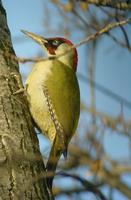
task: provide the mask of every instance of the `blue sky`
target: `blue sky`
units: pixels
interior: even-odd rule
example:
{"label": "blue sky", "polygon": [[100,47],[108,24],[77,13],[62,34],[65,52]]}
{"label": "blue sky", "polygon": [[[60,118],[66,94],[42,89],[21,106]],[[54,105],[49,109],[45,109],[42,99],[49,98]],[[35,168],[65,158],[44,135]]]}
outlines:
{"label": "blue sky", "polygon": [[[20,30],[23,29],[36,33],[40,34],[44,33],[44,36],[55,36],[58,34],[49,33],[47,31],[47,27],[43,24],[44,15],[47,15],[46,11],[52,8],[52,13],[48,14],[56,16],[57,10],[53,7],[51,3],[46,3],[46,9],[44,6],[47,1],[43,0],[24,0],[20,1],[16,0],[11,1],[7,0],[2,0],[7,13],[8,23],[11,32],[13,43],[14,48],[16,53],[19,57],[30,57],[36,55],[41,52],[40,47],[31,40],[22,34]],[[96,82],[104,86],[119,95],[130,101],[131,101],[131,53],[128,52],[128,50],[120,48],[108,37],[104,35],[104,39],[100,42],[98,47],[96,51],[96,67],[95,78]],[[123,158],[129,155],[128,142],[127,138],[120,137],[119,140],[117,134],[113,134],[107,133],[105,137],[105,148],[108,154],[117,159],[119,154]],[[102,94],[98,91],[96,91],[96,103],[97,109],[115,116],[120,113],[120,106],[117,102],[106,96]],[[89,55],[85,56],[85,50],[86,48],[84,44],[83,46],[79,47],[78,50],[79,57],[78,72],[86,76],[88,75],[86,66],[87,64],[88,56]],[[81,99],[89,105],[89,99],[88,97],[89,93],[87,84],[84,83],[79,80],[81,92]],[[52,29],[55,28],[56,30],[58,25],[59,26],[61,18],[57,17],[49,18]],[[71,36],[71,38],[74,43],[78,43],[82,37],[81,32],[74,32]],[[31,64],[27,63],[29,64],[24,65],[20,64],[20,70],[25,76],[29,73]],[[131,119],[131,109],[124,108],[124,114],[126,119]],[[45,149],[50,145],[48,143],[44,143],[45,146],[40,148]],[[45,141],[42,136],[39,136],[41,141]],[[123,36],[118,34],[120,38]],[[116,151],[116,144],[118,149]],[[40,143],[43,144],[43,142]]]}

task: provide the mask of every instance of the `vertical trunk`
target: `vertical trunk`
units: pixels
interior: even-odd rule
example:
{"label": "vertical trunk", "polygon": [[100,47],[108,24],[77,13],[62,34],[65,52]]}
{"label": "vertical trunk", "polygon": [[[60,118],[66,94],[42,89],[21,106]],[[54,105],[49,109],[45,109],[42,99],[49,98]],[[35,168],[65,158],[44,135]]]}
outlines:
{"label": "vertical trunk", "polygon": [[14,54],[11,43],[10,37],[10,33],[6,23],[6,15],[0,0],[0,199],[3,200],[21,200],[35,200],[39,199],[43,200],[51,199],[46,185],[45,179],[42,175],[45,171],[43,163],[42,158],[39,151],[38,142],[36,135],[35,135],[27,105],[26,100],[22,94],[14,96],[13,93],[19,89],[19,84],[17,84],[21,82],[20,76],[18,70],[18,66],[17,62],[11,59]]}

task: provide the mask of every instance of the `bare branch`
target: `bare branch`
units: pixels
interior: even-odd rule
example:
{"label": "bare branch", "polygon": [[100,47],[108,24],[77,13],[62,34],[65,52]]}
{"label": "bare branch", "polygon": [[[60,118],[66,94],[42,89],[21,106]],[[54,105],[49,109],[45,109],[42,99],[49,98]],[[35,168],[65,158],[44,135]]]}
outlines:
{"label": "bare branch", "polygon": [[101,190],[98,190],[96,186],[90,182],[85,179],[80,177],[81,176],[66,173],[62,172],[58,172],[57,175],[58,175],[66,177],[70,177],[78,181],[86,188],[88,192],[91,192],[98,196],[101,200],[106,200],[106,197],[99,191]]}
{"label": "bare branch", "polygon": [[131,3],[123,1],[119,2],[116,1],[114,2],[110,0],[101,0],[103,1],[99,0],[86,0],[84,1],[88,3],[86,4],[92,4],[98,6],[102,6],[109,7],[122,10],[131,10]]}
{"label": "bare branch", "polygon": [[99,30],[94,34],[89,35],[88,37],[80,41],[80,42],[73,46],[67,51],[66,51],[63,53],[56,56],[52,56],[43,58],[38,57],[34,58],[26,58],[16,57],[12,55],[8,52],[3,52],[4,56],[9,57],[10,57],[14,60],[16,60],[22,63],[31,62],[39,62],[49,60],[55,59],[60,57],[63,56],[68,53],[74,48],[76,48],[90,41],[95,40],[100,36],[105,33],[106,33],[112,29],[117,27],[120,26],[124,25],[131,22],[131,18],[127,18],[129,19],[125,19],[118,22],[115,22],[108,24],[104,27]]}
{"label": "bare branch", "polygon": [[53,188],[53,192],[54,196],[63,195],[64,194],[68,195],[72,195],[74,193],[78,194],[83,192],[87,192],[87,189],[85,188],[75,188],[73,187],[69,189],[65,188],[67,189],[55,188],[57,187]]}
{"label": "bare branch", "polygon": [[[113,161],[109,160],[111,167],[107,169],[107,168],[106,164],[104,167],[104,161],[100,168],[98,169],[97,170],[97,178],[99,178],[100,182],[110,185],[112,188],[116,188],[117,189],[126,196],[130,199],[131,199],[131,196],[130,187],[121,180],[121,174],[117,173],[115,169],[115,167],[118,167],[120,173],[120,165],[116,165],[118,164],[116,162],[114,166],[114,164]],[[94,161],[93,157],[89,154],[90,153],[81,149],[77,146],[75,145],[71,145],[69,149],[69,150],[71,154],[73,159],[72,160],[74,163],[75,168],[78,164],[78,167],[80,164],[84,165],[85,163],[86,167],[88,165],[93,174],[96,173],[96,168],[92,167],[94,162]],[[126,172],[126,171],[129,172],[130,168],[125,166],[125,170],[124,167],[124,165],[122,170]],[[73,166],[73,162],[72,164],[70,160],[69,166]],[[103,158],[100,159],[101,163]]]}

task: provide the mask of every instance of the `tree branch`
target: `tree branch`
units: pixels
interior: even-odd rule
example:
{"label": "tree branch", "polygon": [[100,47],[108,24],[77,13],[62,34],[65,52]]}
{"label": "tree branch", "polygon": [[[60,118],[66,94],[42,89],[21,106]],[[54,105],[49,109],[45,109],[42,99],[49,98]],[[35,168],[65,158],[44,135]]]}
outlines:
{"label": "tree branch", "polygon": [[124,25],[131,22],[131,18],[127,18],[129,19],[125,19],[118,22],[113,22],[108,24],[104,27],[99,30],[95,33],[90,35],[86,38],[82,40],[78,43],[77,44],[72,46],[68,51],[66,51],[63,53],[56,56],[47,57],[43,58],[44,57],[27,58],[15,57],[17,56],[11,55],[8,51],[4,52],[6,51],[3,52],[4,56],[11,58],[9,59],[17,60],[17,61],[22,63],[31,62],[37,62],[50,60],[59,58],[59,57],[63,56],[68,53],[74,48],[76,48],[90,41],[95,40],[100,36],[104,34],[105,33],[106,33],[114,28],[116,28],[116,27]]}
{"label": "tree branch", "polygon": [[91,192],[96,195],[102,200],[106,200],[106,197],[102,194],[100,190],[98,190],[96,186],[90,182],[85,179],[80,177],[77,175],[75,175],[67,173],[62,172],[58,172],[57,175],[63,176],[66,177],[70,177],[78,181],[86,188],[88,192]]}
{"label": "tree branch", "polygon": [[117,1],[114,2],[110,0],[86,0],[84,1],[88,3],[86,4],[92,4],[98,6],[102,6],[109,7],[122,10],[131,10],[131,3],[125,2],[126,1],[116,2]]}

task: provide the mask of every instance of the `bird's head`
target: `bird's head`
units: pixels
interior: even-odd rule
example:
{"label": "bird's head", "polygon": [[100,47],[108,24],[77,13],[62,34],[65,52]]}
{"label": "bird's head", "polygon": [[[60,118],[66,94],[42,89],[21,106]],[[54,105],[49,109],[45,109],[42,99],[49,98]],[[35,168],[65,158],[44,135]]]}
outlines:
{"label": "bird's head", "polygon": [[[22,32],[30,37],[34,40],[39,44],[40,44],[43,49],[46,50],[46,51],[49,56],[53,56],[63,54],[62,56],[58,56],[58,58],[57,59],[64,63],[66,65],[71,68],[75,71],[76,71],[77,67],[77,52],[76,48],[72,48],[73,46],[72,42],[67,39],[61,37],[49,38],[45,38],[30,32],[22,30]],[[70,48],[71,50],[68,52],[67,52]]]}

